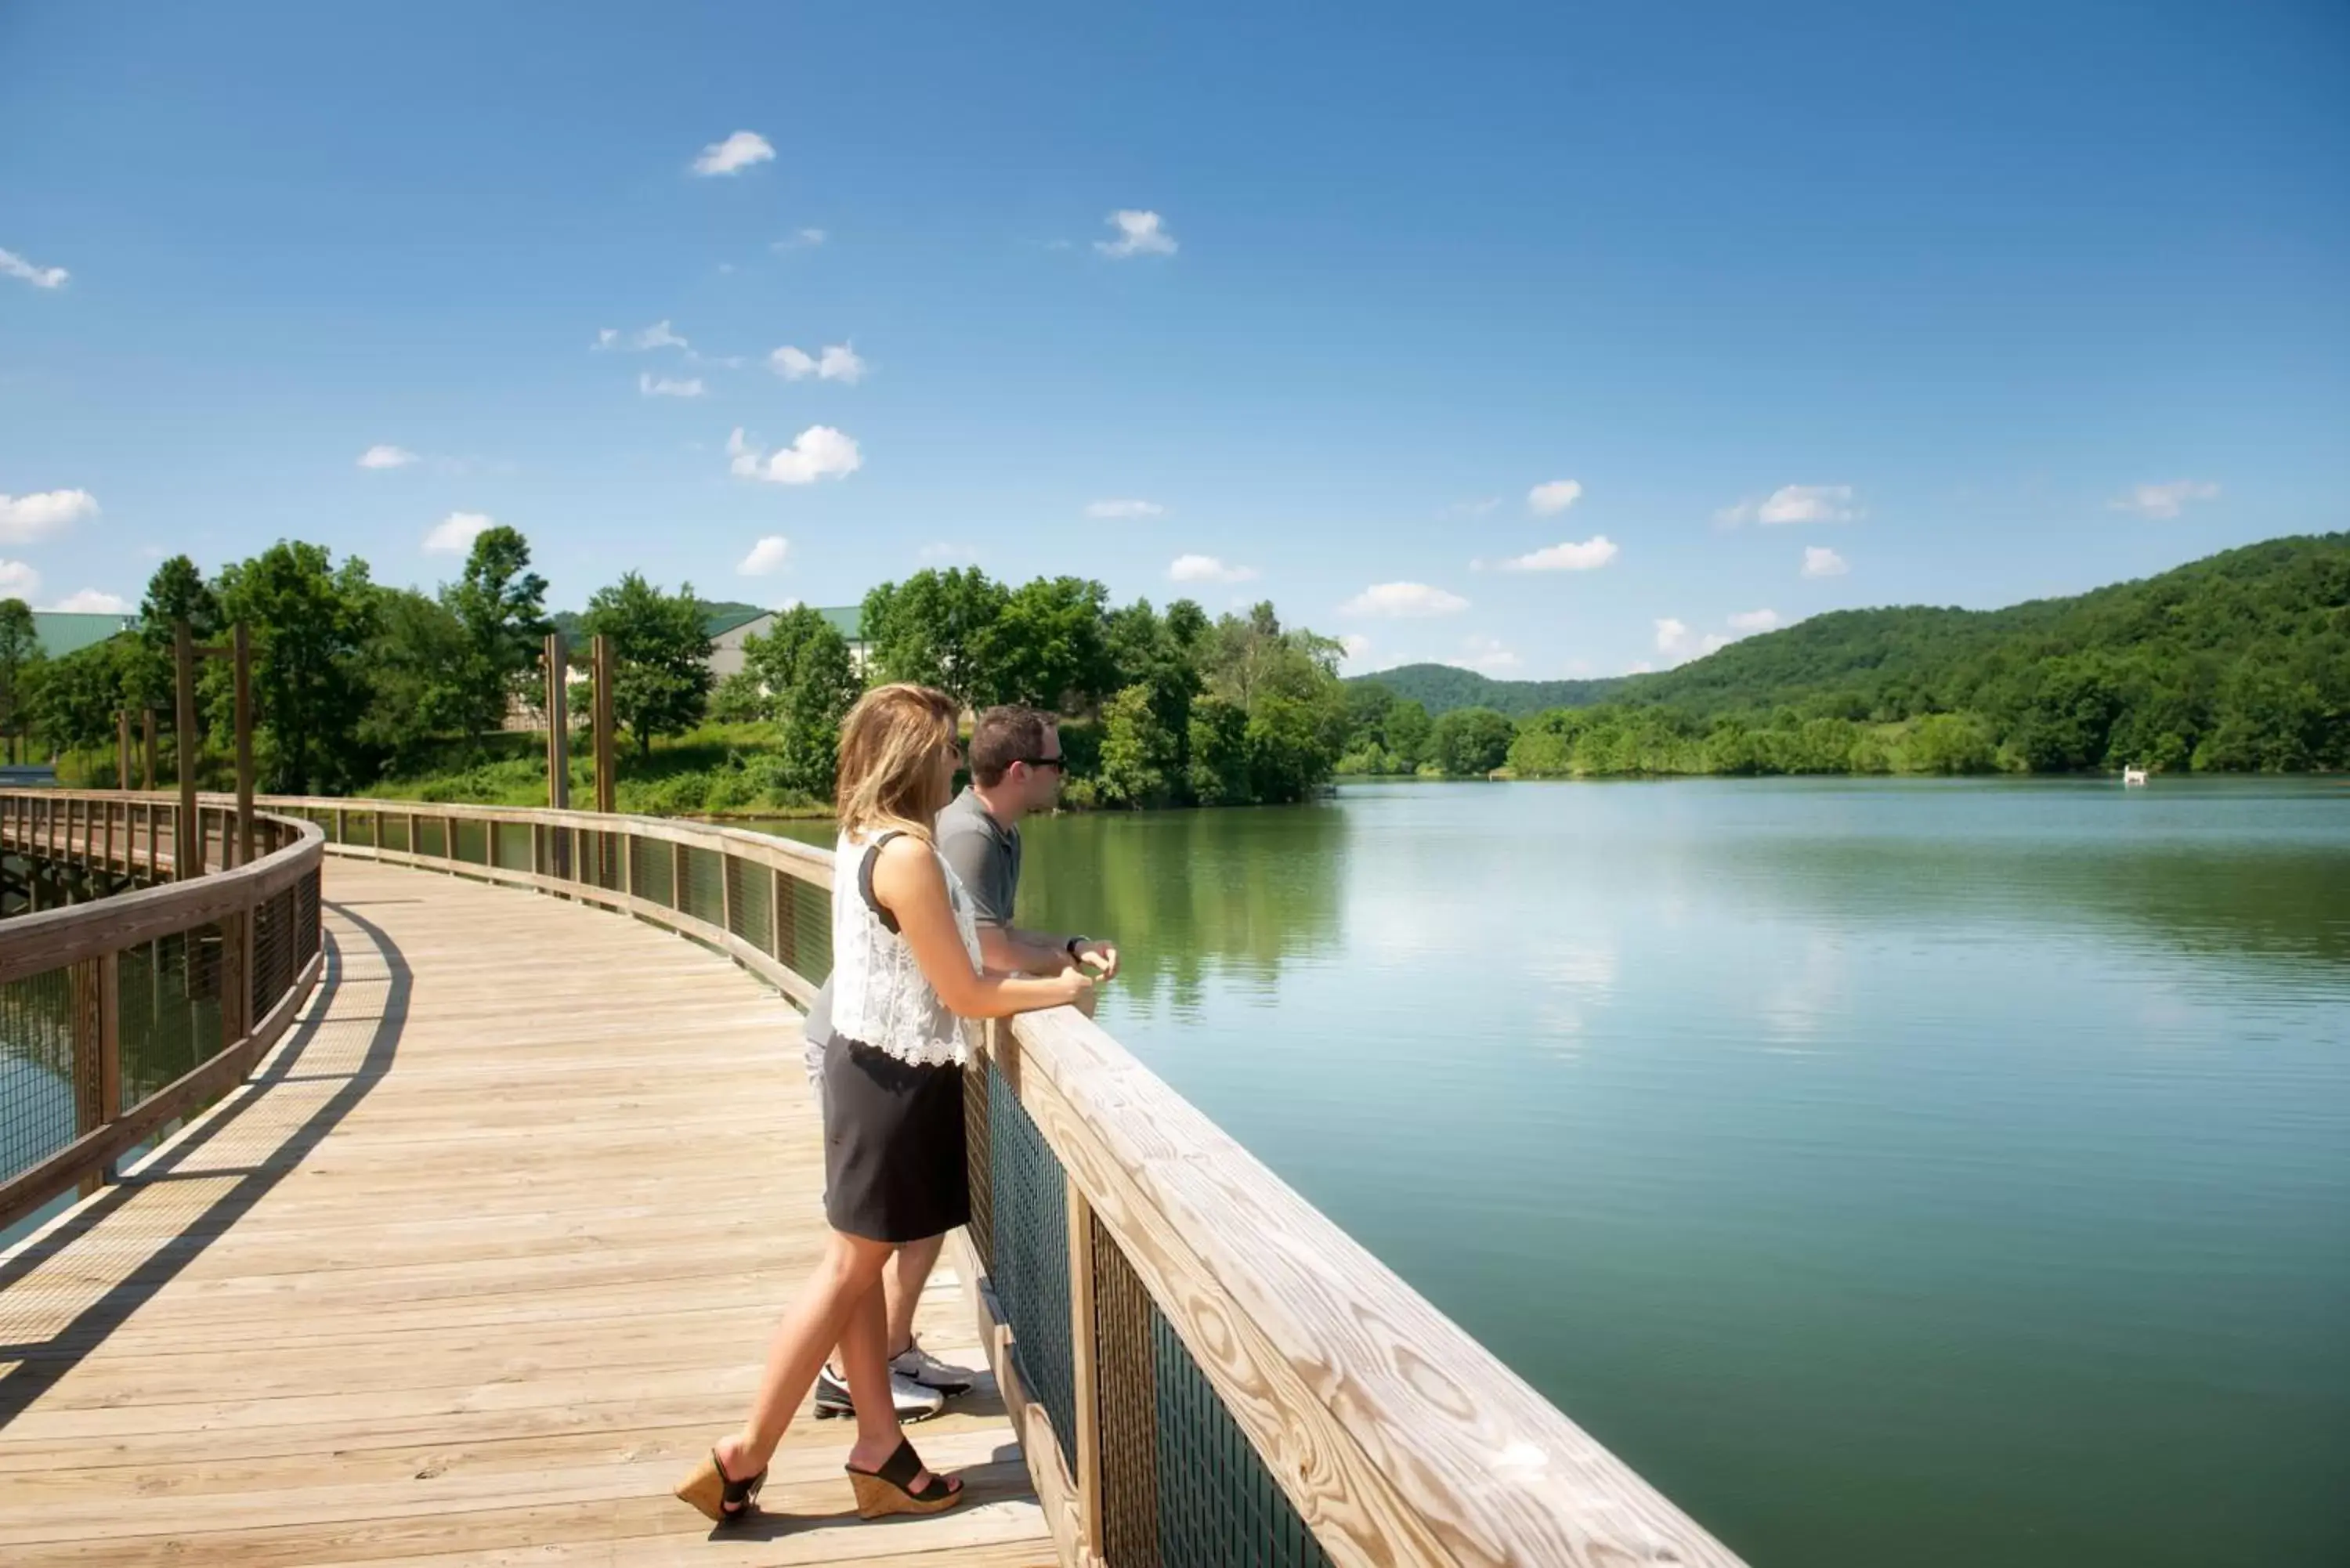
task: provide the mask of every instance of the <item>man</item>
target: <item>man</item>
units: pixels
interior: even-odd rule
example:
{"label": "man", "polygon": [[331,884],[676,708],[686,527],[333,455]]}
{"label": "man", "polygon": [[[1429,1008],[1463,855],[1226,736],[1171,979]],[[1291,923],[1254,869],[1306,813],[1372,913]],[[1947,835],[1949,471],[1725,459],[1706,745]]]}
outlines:
{"label": "man", "polygon": [[[1060,793],[1065,770],[1056,723],[1051,716],[1027,707],[992,707],[977,717],[969,746],[971,784],[939,815],[934,830],[938,847],[972,897],[983,965],[993,971],[1049,975],[1077,964],[1092,968],[1105,981],[1118,973],[1118,955],[1114,944],[1080,935],[1050,935],[1017,929],[1012,922],[1022,862],[1021,817],[1054,807]],[[913,1342],[913,1318],[923,1288],[944,1244],[943,1235],[900,1246],[884,1276],[893,1399],[900,1421],[919,1420],[940,1412],[946,1398],[971,1387],[971,1374],[935,1360]],[[831,1034],[831,990],[827,980],[806,1016],[806,1066],[813,1085]],[[816,1379],[816,1407],[819,1418],[852,1414],[846,1383],[828,1365]]]}

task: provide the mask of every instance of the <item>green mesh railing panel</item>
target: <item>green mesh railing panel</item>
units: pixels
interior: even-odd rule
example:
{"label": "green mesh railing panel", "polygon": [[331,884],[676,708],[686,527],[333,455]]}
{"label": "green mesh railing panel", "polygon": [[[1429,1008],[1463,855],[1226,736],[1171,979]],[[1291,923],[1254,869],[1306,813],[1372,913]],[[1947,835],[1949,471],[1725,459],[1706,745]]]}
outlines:
{"label": "green mesh railing panel", "polygon": [[61,968],[0,984],[0,1179],[9,1179],[64,1148],[74,1140],[78,1129],[72,1012],[72,972]]}
{"label": "green mesh railing panel", "polygon": [[377,844],[377,824],[374,812],[351,807],[346,811],[346,842],[352,846],[373,846]]}
{"label": "green mesh railing panel", "polygon": [[1151,1319],[1155,1389],[1159,1555],[1165,1564],[1216,1564],[1237,1568],[1326,1568],[1327,1559],[1175,1333],[1153,1306]]}
{"label": "green mesh railing panel", "polygon": [[675,851],[681,857],[678,869],[681,912],[713,926],[723,925],[723,896],[721,857],[713,851],[676,845]]}
{"label": "green mesh railing panel", "polygon": [[379,836],[381,847],[397,851],[409,851],[411,847],[410,841],[410,820],[404,814],[389,814],[380,820]]}
{"label": "green mesh railing panel", "polygon": [[253,915],[248,1016],[257,1026],[291,986],[304,961],[296,925],[299,887],[291,887],[255,906]]}
{"label": "green mesh railing panel", "polygon": [[967,1228],[982,1269],[993,1276],[994,1266],[990,1116],[994,1072],[986,1055],[973,1055],[967,1068],[964,1090],[968,1189],[970,1213]]}
{"label": "green mesh railing panel", "polygon": [[447,823],[440,817],[420,817],[417,823],[416,853],[439,859],[449,855]]}
{"label": "green mesh railing panel", "polygon": [[723,857],[733,933],[763,951],[773,952],[772,889],[773,875],[768,867],[727,855]]}
{"label": "green mesh railing panel", "polygon": [[470,864],[486,864],[488,857],[486,824],[479,820],[443,819],[443,826],[450,830],[450,846],[446,853],[449,858]]}
{"label": "green mesh railing panel", "polygon": [[1046,1411],[1066,1459],[1074,1466],[1075,1407],[1065,1173],[1032,1119],[998,1073],[991,1080],[993,1278],[1013,1333],[1021,1379]]}
{"label": "green mesh railing panel", "polygon": [[1103,1558],[1118,1568],[1161,1568],[1154,1323],[1159,1317],[1143,1284],[1106,1226],[1097,1222],[1090,1228],[1094,1282],[1097,1425],[1100,1447]]}
{"label": "green mesh railing panel", "polygon": [[221,1030],[222,941],[217,926],[204,926],[123,950],[120,956],[118,997],[123,1110],[215,1055],[224,1045]]}
{"label": "green mesh railing panel", "polygon": [[785,898],[775,912],[777,928],[771,950],[785,966],[813,983],[820,983],[830,974],[833,965],[830,895],[827,888],[786,876]]}
{"label": "green mesh railing panel", "polygon": [[497,867],[513,871],[530,872],[535,869],[535,842],[536,829],[533,825],[506,822],[496,824]]}
{"label": "green mesh railing panel", "polygon": [[631,840],[633,857],[633,891],[636,897],[664,907],[673,907],[674,845],[666,840],[638,838]]}

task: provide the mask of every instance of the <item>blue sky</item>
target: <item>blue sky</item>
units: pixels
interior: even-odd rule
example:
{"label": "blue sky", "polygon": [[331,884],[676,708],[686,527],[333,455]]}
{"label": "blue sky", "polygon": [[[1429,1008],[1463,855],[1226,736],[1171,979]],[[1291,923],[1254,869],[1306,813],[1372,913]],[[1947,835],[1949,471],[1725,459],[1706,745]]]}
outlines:
{"label": "blue sky", "polygon": [[1911,601],[1989,606],[2142,574],[2251,539],[2345,526],[2350,480],[2350,13],[2338,5],[1456,6],[348,5],[15,4],[0,27],[0,587],[43,606],[136,599],[158,554],[186,550],[209,568],[290,535],[365,556],[380,580],[432,586],[474,518],[521,527],[565,607],[630,567],[718,598],[839,603],[929,563],[974,559],[999,577],[1075,571],[1152,600],[1273,598],[1290,620],[1360,639],[1356,670],[1427,657],[1539,678],[1669,664],[1723,637],[1835,607]]}

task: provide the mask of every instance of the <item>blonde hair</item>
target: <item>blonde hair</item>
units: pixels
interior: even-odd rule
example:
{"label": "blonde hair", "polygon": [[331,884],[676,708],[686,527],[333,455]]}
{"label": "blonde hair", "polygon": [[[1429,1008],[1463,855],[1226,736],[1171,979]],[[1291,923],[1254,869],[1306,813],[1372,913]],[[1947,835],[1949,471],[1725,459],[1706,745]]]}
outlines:
{"label": "blonde hair", "polygon": [[843,721],[838,751],[835,806],[841,832],[858,836],[893,828],[931,843],[933,819],[948,803],[947,788],[940,786],[936,766],[939,751],[954,743],[960,707],[946,692],[913,683],[891,683],[867,691]]}

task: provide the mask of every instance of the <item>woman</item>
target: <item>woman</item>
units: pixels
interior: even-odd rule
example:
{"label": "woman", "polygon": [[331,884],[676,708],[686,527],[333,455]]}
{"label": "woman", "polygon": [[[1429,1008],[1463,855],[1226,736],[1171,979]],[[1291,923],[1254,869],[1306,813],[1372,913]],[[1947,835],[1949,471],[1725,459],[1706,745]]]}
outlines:
{"label": "woman", "polygon": [[941,691],[898,683],[867,692],[843,722],[836,791],[839,832],[833,893],[834,1033],[823,1064],[829,1236],[825,1257],[778,1330],[749,1420],[675,1490],[678,1496],[723,1524],[752,1511],[771,1456],[833,1345],[840,1345],[858,1429],[847,1463],[860,1517],[941,1511],[961,1500],[961,1480],[930,1475],[898,1426],[888,1375],[882,1271],[897,1244],[941,1234],[968,1220],[962,1083],[966,1052],[960,1019],[997,1017],[1073,1002],[1092,981],[1076,969],[1045,979],[983,973],[969,897],[933,846],[931,821],[948,803],[960,758],[956,704]]}

